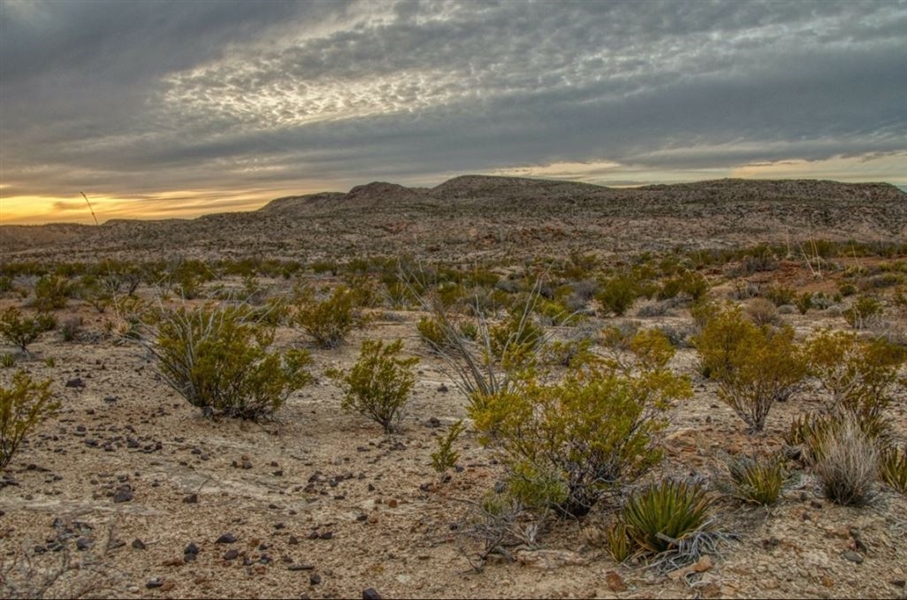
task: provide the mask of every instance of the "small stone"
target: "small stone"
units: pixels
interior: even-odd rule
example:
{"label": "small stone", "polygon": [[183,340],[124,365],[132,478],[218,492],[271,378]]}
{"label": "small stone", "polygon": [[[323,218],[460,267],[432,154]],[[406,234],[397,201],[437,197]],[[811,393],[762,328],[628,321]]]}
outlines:
{"label": "small stone", "polygon": [[238,540],[233,534],[229,533],[225,533],[218,538],[214,543],[223,544],[229,544],[234,543]]}
{"label": "small stone", "polygon": [[857,564],[861,564],[864,560],[862,556],[858,553],[850,550],[843,552],[843,558],[849,561]]}
{"label": "small stone", "polygon": [[223,560],[228,560],[226,561],[235,560],[239,555],[239,550],[234,548],[235,549],[231,549],[224,553]]}
{"label": "small stone", "polygon": [[333,538],[333,532],[331,531],[327,531],[319,534],[319,539],[325,540],[329,540]]}
{"label": "small stone", "polygon": [[288,544],[291,545],[298,545],[299,543],[299,539],[294,535],[290,535],[288,540]]}
{"label": "small stone", "polygon": [[362,591],[362,600],[381,600],[382,596],[373,588],[368,588]]}
{"label": "small stone", "polygon": [[198,495],[197,493],[193,493],[188,495],[183,498],[183,502],[189,504],[197,504],[198,502]]}
{"label": "small stone", "polygon": [[76,546],[79,551],[85,551],[90,549],[94,543],[94,539],[89,537],[79,537],[76,542]]}
{"label": "small stone", "polygon": [[809,497],[808,493],[804,491],[801,491],[799,495],[799,500],[803,502],[808,501]]}
{"label": "small stone", "polygon": [[709,570],[713,567],[713,563],[711,557],[708,555],[703,555],[697,562],[692,565],[692,571],[699,573],[705,572]]}
{"label": "small stone", "polygon": [[810,506],[816,509],[822,509],[824,504],[820,501],[816,500],[812,500],[810,503]]}
{"label": "small stone", "polygon": [[907,580],[903,579],[893,579],[889,581],[890,584],[896,587],[903,588],[907,585]]}
{"label": "small stone", "polygon": [[113,500],[114,503],[122,503],[132,501],[134,496],[129,486],[124,486],[119,488],[114,495]]}
{"label": "small stone", "polygon": [[65,387],[70,388],[81,388],[85,387],[85,383],[80,377],[76,377],[71,379],[70,379],[65,383]]}
{"label": "small stone", "polygon": [[621,576],[617,573],[613,571],[609,571],[605,576],[606,581],[610,589],[615,593],[625,591],[626,589],[626,585]]}
{"label": "small stone", "polygon": [[132,543],[131,545],[133,549],[140,550],[145,550],[147,547],[145,543],[140,539],[136,538]]}
{"label": "small stone", "polygon": [[288,571],[309,571],[314,570],[314,565],[306,564],[295,564],[288,566]]}
{"label": "small stone", "polygon": [[201,549],[193,542],[188,544],[184,550],[184,554],[189,555],[197,555]]}
{"label": "small stone", "polygon": [[310,575],[310,584],[313,585],[317,585],[321,583],[322,582],[322,578],[319,574],[315,573],[314,573]]}
{"label": "small stone", "polygon": [[148,580],[144,586],[148,589],[152,589],[159,588],[163,585],[163,581],[159,578],[156,577]]}
{"label": "small stone", "polygon": [[172,590],[176,587],[176,583],[175,582],[171,580],[167,580],[160,586],[160,590],[163,592],[167,592]]}

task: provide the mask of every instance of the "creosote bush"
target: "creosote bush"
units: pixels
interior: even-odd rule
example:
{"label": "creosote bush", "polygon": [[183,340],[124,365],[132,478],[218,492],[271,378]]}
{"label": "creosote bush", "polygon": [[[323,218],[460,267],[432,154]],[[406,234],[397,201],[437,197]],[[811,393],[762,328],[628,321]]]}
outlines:
{"label": "creosote bush", "polygon": [[55,412],[59,404],[51,400],[50,379],[37,384],[24,370],[20,370],[13,376],[11,388],[0,387],[0,469],[6,467],[22,442],[31,431]]}
{"label": "creosote bush", "polygon": [[459,457],[459,453],[453,449],[453,445],[466,428],[462,419],[451,425],[446,435],[438,438],[438,447],[436,451],[431,453],[432,465],[433,469],[439,473],[443,473],[449,469],[455,467]]}
{"label": "creosote bush", "polygon": [[702,372],[717,382],[719,399],[730,407],[754,431],[761,431],[774,402],[786,400],[806,375],[806,367],[800,347],[794,340],[794,331],[788,327],[778,328],[760,327],[743,318],[739,307],[727,306],[710,317],[700,334],[693,339],[700,356]]}
{"label": "creosote bush", "polygon": [[322,348],[334,348],[344,341],[346,337],[353,328],[362,325],[363,319],[355,313],[354,294],[344,286],[338,286],[327,299],[319,301],[314,297],[314,293],[309,289],[303,291],[296,307],[294,322],[298,326],[313,339],[316,345]]}
{"label": "creosote bush", "polygon": [[850,308],[843,311],[842,315],[850,326],[857,330],[862,330],[868,328],[881,317],[883,310],[881,302],[875,296],[858,296],[853,302]]}
{"label": "creosote bush", "polygon": [[385,346],[381,340],[364,340],[361,347],[360,356],[357,362],[348,373],[335,370],[327,371],[328,376],[337,380],[346,392],[340,406],[345,410],[357,412],[374,420],[383,426],[386,433],[392,433],[398,429],[415,380],[413,369],[419,358],[399,358],[402,348],[402,340],[398,340]]}
{"label": "creosote bush", "polygon": [[41,333],[53,329],[56,325],[56,320],[52,315],[40,314],[34,317],[26,317],[16,307],[9,307],[0,314],[0,337],[7,342],[18,347],[24,352],[28,353],[27,346],[37,340]]}
{"label": "creosote bush", "polygon": [[666,366],[674,352],[668,341],[656,331],[647,331],[636,335],[628,344],[630,357],[591,363],[569,374],[560,382],[550,385],[532,369],[523,372],[514,385],[487,396],[482,404],[474,403],[467,410],[482,441],[496,450],[509,471],[511,492],[526,506],[551,506],[563,515],[582,516],[616,487],[636,480],[662,458],[656,439],[667,423],[662,415],[672,400],[689,397],[691,393],[688,381],[671,373]]}
{"label": "creosote bush", "polygon": [[252,318],[250,310],[243,306],[203,307],[162,312],[151,327],[152,337],[144,341],[155,358],[164,380],[194,406],[200,407],[207,416],[226,416],[253,420],[271,415],[280,408],[290,394],[308,384],[312,378],[305,368],[310,363],[309,354],[302,350],[270,351],[275,329]]}

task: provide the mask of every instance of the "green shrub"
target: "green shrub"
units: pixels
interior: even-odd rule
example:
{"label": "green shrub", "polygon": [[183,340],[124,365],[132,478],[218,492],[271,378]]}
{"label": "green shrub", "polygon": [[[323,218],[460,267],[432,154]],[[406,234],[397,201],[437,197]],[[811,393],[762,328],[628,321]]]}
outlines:
{"label": "green shrub", "polygon": [[706,279],[698,272],[686,270],[676,276],[668,279],[663,282],[657,293],[657,298],[660,300],[670,299],[682,294],[694,301],[701,300],[709,290],[709,285]]}
{"label": "green shrub", "polygon": [[795,301],[796,306],[801,315],[805,315],[813,305],[813,294],[809,292],[803,292],[802,294],[798,295]]}
{"label": "green shrub", "polygon": [[777,457],[762,460],[758,457],[742,457],[731,461],[728,465],[732,484],[736,496],[744,501],[762,505],[770,505],[775,503],[780,495],[785,476],[784,461]]}
{"label": "green shrub", "polygon": [[772,302],[776,306],[786,305],[794,303],[796,298],[796,291],[792,288],[782,285],[771,285],[763,293],[764,297]]}
{"label": "green shrub", "polygon": [[775,325],[781,322],[778,310],[775,304],[764,298],[755,298],[746,305],[746,315],[758,326]]}
{"label": "green shrub", "polygon": [[383,426],[386,433],[392,433],[398,429],[415,380],[413,368],[418,361],[415,357],[406,359],[398,358],[402,350],[402,340],[398,340],[386,346],[379,340],[363,340],[361,348],[360,357],[349,373],[333,370],[326,372],[329,376],[339,381],[346,394],[340,405],[344,410],[357,412],[374,420]]}
{"label": "green shrub", "polygon": [[344,341],[346,337],[353,328],[362,324],[364,320],[354,312],[354,295],[344,286],[338,286],[327,299],[320,301],[316,300],[311,290],[304,291],[296,308],[294,323],[312,338],[318,347],[329,349],[337,346]]}
{"label": "green shrub", "polygon": [[25,370],[20,370],[13,376],[11,388],[0,387],[0,469],[6,467],[22,442],[31,431],[55,412],[59,404],[51,400],[50,380],[39,383],[34,382]]}
{"label": "green shrub", "polygon": [[37,282],[35,286],[35,300],[34,307],[40,311],[47,311],[65,308],[69,299],[74,296],[77,290],[77,286],[72,282],[62,277],[55,275],[41,277]]}
{"label": "green shrub", "polygon": [[53,329],[56,325],[56,320],[52,315],[40,314],[35,317],[25,317],[16,307],[8,307],[0,316],[0,337],[9,343],[16,346],[26,353],[28,345],[37,340],[41,333]]}
{"label": "green shrub", "polygon": [[432,465],[433,469],[438,473],[442,473],[455,466],[459,458],[459,453],[453,450],[453,445],[462,433],[465,431],[466,427],[461,419],[454,423],[448,430],[447,435],[438,438],[438,447],[436,451],[431,453]]}
{"label": "green shrub", "polygon": [[854,299],[850,308],[843,311],[842,315],[850,326],[858,330],[866,329],[879,319],[882,314],[883,310],[881,302],[876,298],[872,296],[861,296]]}
{"label": "green shrub", "polygon": [[421,317],[416,327],[421,340],[422,340],[431,352],[439,354],[450,349],[452,341],[448,339],[444,330],[435,318],[429,317]]}
{"label": "green shrub", "polygon": [[619,276],[605,279],[601,283],[601,291],[595,296],[605,313],[612,313],[617,316],[623,316],[632,306],[640,295],[639,287],[634,279],[627,276]]}
{"label": "green shrub", "polygon": [[834,331],[826,329],[817,332],[806,341],[804,348],[809,373],[817,379],[830,394],[832,400],[828,410],[835,410],[840,407],[862,415],[878,415],[891,404],[897,386],[904,383],[899,377],[899,372],[907,357],[907,351],[883,339],[862,340],[854,332]]}
{"label": "green shrub", "polygon": [[686,537],[699,531],[706,525],[711,501],[700,484],[667,480],[650,486],[630,496],[621,514],[621,519],[626,525],[630,538],[647,553],[659,554],[677,547],[678,543]]}
{"label": "green shrub", "polygon": [[[547,502],[564,514],[582,516],[616,486],[635,480],[662,458],[656,439],[667,423],[662,415],[673,399],[690,397],[689,381],[672,374],[665,366],[674,352],[667,340],[654,351],[651,344],[641,340],[634,348],[638,361],[627,370],[615,363],[591,365],[581,371],[572,372],[561,382],[546,386],[530,371],[515,385],[484,397],[482,403],[474,403],[467,408],[482,442],[493,446],[512,475],[511,480],[522,480],[529,488],[552,493]],[[526,504],[544,504],[545,498],[533,503],[522,497]]]}
{"label": "green shrub", "polygon": [[249,310],[241,306],[212,307],[205,306],[190,310],[183,308],[162,313],[153,331],[153,340],[146,340],[164,380],[194,406],[201,408],[206,416],[220,415],[253,420],[271,415],[280,408],[290,394],[308,384],[312,378],[304,368],[309,362],[308,353],[298,350],[289,350],[282,353],[268,351],[274,336],[273,328],[251,319]]}
{"label": "green shrub", "polygon": [[891,447],[882,452],[880,459],[880,476],[882,480],[893,489],[901,494],[907,495],[907,445],[900,450],[895,447]]}
{"label": "green shrub", "polygon": [[806,365],[800,348],[794,340],[794,332],[789,326],[778,330],[756,326],[743,318],[739,308],[730,306],[717,313],[710,319],[700,335],[693,339],[700,356],[702,372],[719,383],[718,395],[720,400],[732,408],[739,417],[754,431],[761,431],[774,402],[786,400],[806,374]]}
{"label": "green shrub", "polygon": [[822,454],[813,467],[819,479],[826,497],[837,504],[858,506],[868,503],[873,497],[874,485],[879,473],[879,464],[880,454],[875,441],[865,434],[857,418],[852,415],[846,415],[843,419],[841,425],[830,430],[822,446]]}
{"label": "green shrub", "polygon": [[11,368],[15,366],[16,360],[15,354],[9,353],[0,354],[0,367],[7,368]]}

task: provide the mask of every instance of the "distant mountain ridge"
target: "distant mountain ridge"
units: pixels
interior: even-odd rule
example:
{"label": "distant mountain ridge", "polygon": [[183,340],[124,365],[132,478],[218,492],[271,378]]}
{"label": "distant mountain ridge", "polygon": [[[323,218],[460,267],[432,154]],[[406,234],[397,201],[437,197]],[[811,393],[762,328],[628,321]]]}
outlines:
{"label": "distant mountain ridge", "polygon": [[445,258],[476,256],[523,256],[584,251],[604,253],[679,247],[704,247],[763,242],[788,242],[821,237],[840,240],[907,242],[907,193],[885,183],[845,183],[815,180],[760,180],[728,179],[633,188],[614,188],[568,181],[463,174],[431,188],[412,188],[388,182],[375,182],[354,187],[348,193],[330,192],[277,198],[256,211],[212,214],[193,219],[171,219],[156,221],[114,219],[99,226],[57,225],[0,227],[0,248],[4,260],[19,260],[53,251],[65,251],[68,255],[88,259],[107,254],[122,256],[165,251],[196,256],[219,256],[225,253],[287,257],[335,257],[362,254],[390,254],[426,252]]}

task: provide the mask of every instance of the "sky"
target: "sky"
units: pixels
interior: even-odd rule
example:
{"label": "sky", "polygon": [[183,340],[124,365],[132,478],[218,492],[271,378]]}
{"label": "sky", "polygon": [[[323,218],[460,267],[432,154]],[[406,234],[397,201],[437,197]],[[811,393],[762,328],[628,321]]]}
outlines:
{"label": "sky", "polygon": [[613,186],[682,182],[729,177],[834,179],[842,181],[883,181],[907,187],[907,1],[681,1],[539,2],[409,1],[324,2],[179,0],[0,0],[0,223],[93,222],[81,192],[89,198],[99,219],[189,217],[204,213],[255,209],[274,197],[347,189],[375,180],[428,187],[465,173],[569,179]]}

